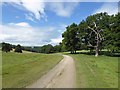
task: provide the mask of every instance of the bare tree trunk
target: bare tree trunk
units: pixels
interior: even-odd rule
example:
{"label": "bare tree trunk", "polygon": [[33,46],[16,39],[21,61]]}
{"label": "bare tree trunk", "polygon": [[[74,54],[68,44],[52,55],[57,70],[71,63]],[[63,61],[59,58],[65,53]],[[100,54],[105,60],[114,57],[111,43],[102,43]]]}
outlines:
{"label": "bare tree trunk", "polygon": [[99,53],[99,47],[97,45],[95,48],[95,57],[98,57]]}
{"label": "bare tree trunk", "polygon": [[[93,22],[94,24],[95,29],[90,27],[90,26],[87,27],[93,31],[91,32],[94,32],[96,35],[95,39],[96,41],[95,52],[95,56],[96,58],[99,54],[100,46],[101,41],[102,43],[103,38],[101,34],[99,33],[103,30],[101,29],[102,30],[97,29],[100,28],[95,24],[97,23]],[[89,34],[91,36],[92,33]],[[91,45],[90,42],[89,44]]]}
{"label": "bare tree trunk", "polygon": [[97,43],[95,49],[95,57],[98,57],[99,53],[99,37],[97,33]]}

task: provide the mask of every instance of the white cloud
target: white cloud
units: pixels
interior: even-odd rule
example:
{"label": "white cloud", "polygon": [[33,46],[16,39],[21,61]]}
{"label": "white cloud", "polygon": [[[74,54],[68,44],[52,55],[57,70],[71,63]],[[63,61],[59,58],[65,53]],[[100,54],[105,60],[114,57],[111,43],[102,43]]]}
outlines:
{"label": "white cloud", "polygon": [[[35,0],[38,2],[34,2],[34,0],[28,0],[30,1],[26,0],[10,0],[9,3],[10,4],[16,7],[17,8],[24,10],[26,10],[33,14],[35,18],[35,19],[40,20],[42,18],[46,18],[45,11],[44,13],[45,6],[45,2],[44,4],[43,0]],[[31,18],[31,14],[27,14],[30,16]]]}
{"label": "white cloud", "polygon": [[19,22],[21,23],[11,23],[8,25],[12,25],[22,27],[31,27],[28,23],[24,22]]}
{"label": "white cloud", "polygon": [[1,38],[0,36],[0,42],[2,42],[3,38],[1,35],[2,35],[2,26],[0,24],[0,34]]}
{"label": "white cloud", "polygon": [[31,14],[27,15],[29,14],[25,14],[25,18],[28,20],[35,22],[37,22],[32,18],[35,17]]}
{"label": "white cloud", "polygon": [[36,18],[36,19],[40,20],[41,17],[44,17],[45,13],[44,11],[45,5],[43,2],[38,2],[40,3],[36,2],[30,2],[34,0],[30,0],[29,2],[25,0],[21,0],[23,7],[25,7],[25,9],[33,13]]}
{"label": "white cloud", "polygon": [[2,41],[9,42],[15,42],[13,43],[21,42],[30,41],[34,35],[34,34],[33,30],[27,27],[28,28],[24,27],[21,27],[17,26],[10,24],[12,25],[1,25],[2,27],[2,36],[1,34],[2,38]]}
{"label": "white cloud", "polygon": [[47,16],[45,11],[46,7],[47,9],[52,11],[56,13],[56,15],[64,17],[69,17],[71,15],[78,4],[78,2],[73,2],[75,3],[71,2],[66,2],[68,3],[64,2],[50,2],[48,3],[43,1],[45,0],[28,0],[30,1],[26,0],[11,0],[7,3],[11,5],[12,5],[17,8],[20,9],[28,11],[29,12],[25,15],[26,19],[33,21],[36,21],[33,19],[40,20],[42,18],[44,18],[45,21],[47,21]]}
{"label": "white cloud", "polygon": [[51,44],[55,45],[56,44],[60,44],[58,43],[62,42],[63,39],[60,35],[59,37],[52,39],[51,40]]}
{"label": "white cloud", "polygon": [[67,17],[71,16],[71,15],[78,4],[78,2],[73,2],[75,3],[71,2],[66,2],[68,3],[62,2],[54,2],[52,3],[48,3],[49,7],[50,10],[54,12],[59,16]]}
{"label": "white cloud", "polygon": [[[59,43],[59,41],[62,41],[57,37],[61,35],[61,33],[57,31],[57,27],[45,26],[47,27],[39,27],[35,28],[31,26],[29,27],[20,26],[22,25],[19,23],[14,24],[16,23],[13,24],[4,25],[0,25],[0,28],[2,28],[0,31],[0,36],[3,38],[0,38],[0,41],[9,42],[7,43],[16,44],[26,45],[30,46],[33,45],[37,45],[41,46],[39,45],[50,44],[54,44],[54,45]],[[22,21],[21,23],[23,23]]]}
{"label": "white cloud", "polygon": [[59,35],[56,37],[51,39],[51,40],[50,44],[55,45],[60,43],[61,41],[62,43],[63,38],[62,37],[62,33],[67,29],[65,28],[69,25],[65,24],[63,24],[63,23],[59,25],[59,28],[57,28]]}
{"label": "white cloud", "polygon": [[106,3],[102,5],[99,9],[95,10],[93,14],[97,13],[106,12],[110,15],[115,14],[118,12],[118,3],[114,3],[110,2],[108,3],[107,1]]}

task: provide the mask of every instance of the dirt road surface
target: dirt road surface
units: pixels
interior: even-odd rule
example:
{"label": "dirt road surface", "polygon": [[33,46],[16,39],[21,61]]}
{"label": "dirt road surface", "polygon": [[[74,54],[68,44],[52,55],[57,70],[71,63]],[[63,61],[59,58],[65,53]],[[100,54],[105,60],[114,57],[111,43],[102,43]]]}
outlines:
{"label": "dirt road surface", "polygon": [[75,67],[74,60],[72,59],[73,58],[67,55],[63,55],[64,57],[55,67],[46,74],[43,76],[38,80],[31,85],[30,85],[25,88],[75,88],[76,76]]}

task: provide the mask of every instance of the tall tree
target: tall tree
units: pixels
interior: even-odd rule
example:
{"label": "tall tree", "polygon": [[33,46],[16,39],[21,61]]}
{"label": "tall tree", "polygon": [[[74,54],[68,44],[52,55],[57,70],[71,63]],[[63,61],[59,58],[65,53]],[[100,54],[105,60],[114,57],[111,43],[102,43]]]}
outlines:
{"label": "tall tree", "polygon": [[77,36],[78,32],[76,31],[78,31],[77,24],[74,23],[70,25],[71,26],[66,27],[66,31],[62,34],[63,39],[64,37],[63,42],[64,44],[67,48],[67,50],[70,50],[72,54],[73,53],[76,53],[76,51],[79,45],[78,46],[79,38]]}
{"label": "tall tree", "polygon": [[106,13],[97,13],[99,14],[92,15],[87,17],[86,21],[87,25],[87,32],[86,33],[88,34],[86,38],[87,40],[88,46],[90,47],[94,47],[95,49],[95,56],[97,57],[99,54],[99,50],[100,50],[102,46],[102,42],[104,41],[103,31],[104,31],[107,25],[108,20],[109,21],[108,17],[110,16]]}
{"label": "tall tree", "polygon": [[109,24],[105,31],[104,30],[105,43],[104,41],[105,48],[107,48],[110,52],[111,50],[111,53],[116,51],[120,51],[120,13],[118,13],[118,14],[110,16],[109,20]]}

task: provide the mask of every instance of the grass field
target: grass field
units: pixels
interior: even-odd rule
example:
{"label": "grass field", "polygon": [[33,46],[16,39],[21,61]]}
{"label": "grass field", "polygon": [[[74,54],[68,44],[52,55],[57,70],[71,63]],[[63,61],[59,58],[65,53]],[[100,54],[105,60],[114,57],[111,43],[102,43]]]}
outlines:
{"label": "grass field", "polygon": [[2,87],[2,53],[0,49],[0,90]]}
{"label": "grass field", "polygon": [[11,52],[9,53],[2,53],[2,67],[3,65],[2,70],[3,68],[2,76],[3,74],[2,78],[3,82],[2,80],[2,87],[5,88],[12,88],[25,87],[25,86],[30,84],[39,78],[44,74],[47,72],[52,68],[63,58],[62,55],[58,54],[46,54],[30,53],[17,53]]}
{"label": "grass field", "polygon": [[118,72],[119,74],[118,69],[118,57],[114,57],[104,56],[95,57],[91,55],[79,54],[67,54],[71,56],[75,59],[76,66],[77,86],[79,88],[118,88]]}

